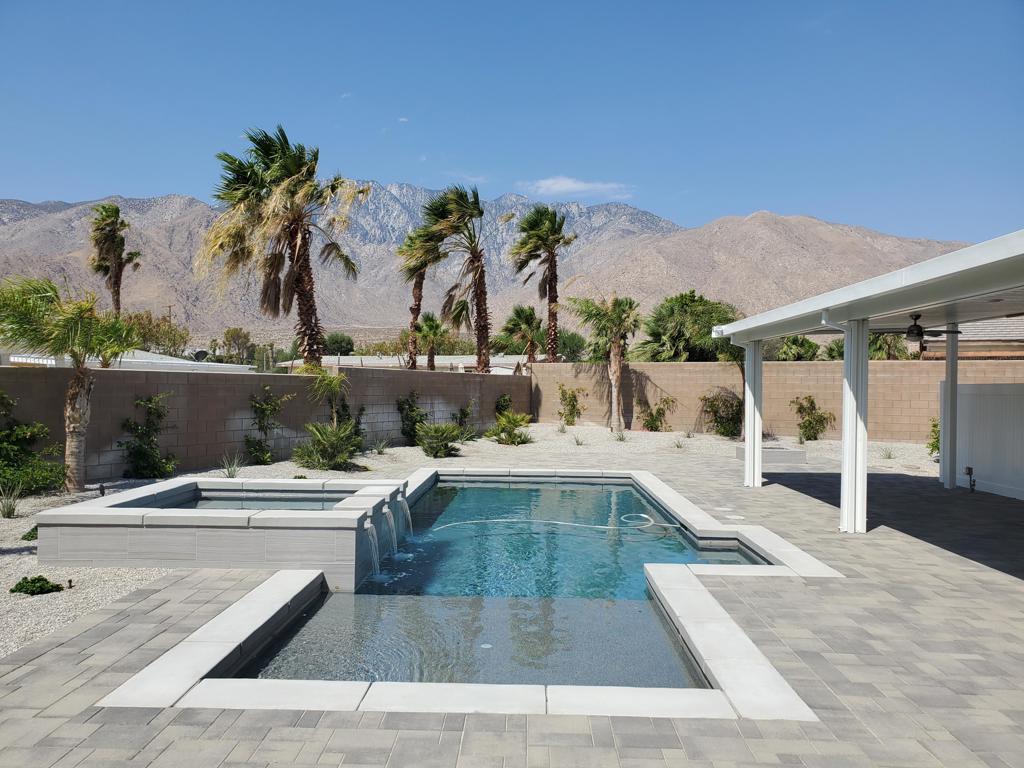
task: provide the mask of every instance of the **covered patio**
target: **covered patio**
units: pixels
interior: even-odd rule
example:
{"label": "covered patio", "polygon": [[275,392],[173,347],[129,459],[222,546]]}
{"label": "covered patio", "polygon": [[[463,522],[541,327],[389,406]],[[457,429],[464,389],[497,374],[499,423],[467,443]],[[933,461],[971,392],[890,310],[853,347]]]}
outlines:
{"label": "covered patio", "polygon": [[[859,533],[867,532],[868,346],[870,333],[904,331],[910,340],[930,339],[936,334],[945,338],[946,372],[941,394],[940,480],[947,490],[974,480],[958,457],[958,334],[960,323],[1024,316],[1024,229],[871,279],[715,328],[714,333],[745,349],[745,450],[744,485],[755,489],[762,485],[763,342],[772,338],[808,334],[843,334],[844,346],[840,512],[839,531]],[[1002,439],[992,438],[1010,452],[1002,458],[1024,468],[1016,439],[1009,439],[1014,423],[993,421],[993,430],[1005,432]],[[1015,389],[1004,392],[1016,411],[1024,406],[1024,400]],[[1000,493],[997,483],[990,488]]]}

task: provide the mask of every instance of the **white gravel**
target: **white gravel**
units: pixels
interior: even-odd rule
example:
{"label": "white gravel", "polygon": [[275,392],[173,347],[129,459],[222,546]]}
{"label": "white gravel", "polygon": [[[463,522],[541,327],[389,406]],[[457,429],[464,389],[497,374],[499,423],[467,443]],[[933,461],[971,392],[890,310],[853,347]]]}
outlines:
{"label": "white gravel", "polygon": [[[287,460],[266,466],[242,467],[240,477],[290,478],[300,474],[311,478],[349,476],[402,478],[421,466],[451,466],[586,467],[653,468],[667,459],[707,456],[733,457],[739,442],[704,434],[628,432],[622,443],[604,426],[573,426],[560,433],[554,424],[533,424],[528,428],[535,442],[521,446],[502,446],[484,438],[461,446],[461,456],[440,460],[427,458],[419,447],[391,447],[382,455],[369,453],[355,459],[364,469],[345,473],[308,471]],[[21,501],[18,518],[0,520],[0,610],[5,618],[0,629],[0,657],[171,572],[167,569],[59,567],[37,564],[35,542],[20,541],[21,535],[33,526],[33,516],[41,510],[96,496],[96,489],[74,496],[64,494],[29,498]],[[871,470],[937,476],[937,465],[922,445],[903,443],[870,443],[869,460]],[[21,577],[39,574],[66,585],[71,579],[75,587],[56,593],[31,597],[7,592]],[[825,440],[805,444],[810,465],[835,467],[840,457],[840,441]],[[794,438],[781,438],[768,444],[797,446]],[[219,469],[200,474],[224,476]],[[127,484],[119,483],[109,485],[111,492]]]}
{"label": "white gravel", "polygon": [[[170,572],[166,569],[62,567],[38,564],[36,553],[36,542],[21,541],[21,536],[33,527],[34,514],[45,509],[94,497],[99,494],[94,490],[81,494],[63,494],[31,497],[20,501],[17,518],[0,519],[0,614],[4,615],[0,629],[0,658],[28,643],[114,601],[153,580]],[[23,576],[41,575],[66,587],[62,592],[33,596],[8,591]],[[67,589],[69,579],[75,586]]]}

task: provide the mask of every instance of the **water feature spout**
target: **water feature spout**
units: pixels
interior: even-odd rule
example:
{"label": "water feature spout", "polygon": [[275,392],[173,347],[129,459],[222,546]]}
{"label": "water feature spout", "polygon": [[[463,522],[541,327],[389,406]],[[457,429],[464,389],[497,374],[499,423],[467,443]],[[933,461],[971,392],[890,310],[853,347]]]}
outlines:
{"label": "water feature spout", "polygon": [[394,517],[389,505],[386,504],[383,508],[383,513],[387,524],[391,548],[389,552],[394,553],[398,551],[398,543],[396,526]]}
{"label": "water feature spout", "polygon": [[368,521],[364,523],[364,529],[366,533],[370,548],[371,554],[371,562],[372,572],[375,576],[380,574],[380,559],[379,544],[377,534],[374,525]]}
{"label": "water feature spout", "polygon": [[405,496],[397,498],[400,510],[402,513],[405,525],[405,533],[406,537],[412,537],[413,526],[410,507]]}

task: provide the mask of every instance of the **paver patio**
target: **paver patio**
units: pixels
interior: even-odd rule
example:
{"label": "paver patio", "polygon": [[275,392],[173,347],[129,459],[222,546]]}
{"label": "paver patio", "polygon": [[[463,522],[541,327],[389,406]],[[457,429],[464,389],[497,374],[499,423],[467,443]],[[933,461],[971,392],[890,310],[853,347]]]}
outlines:
{"label": "paver patio", "polygon": [[[231,766],[306,765],[406,767],[530,768],[785,765],[828,766],[1024,766],[1024,502],[964,491],[943,491],[936,479],[890,473],[870,476],[868,535],[837,534],[838,473],[835,465],[771,470],[766,487],[757,491],[740,488],[742,463],[722,457],[673,454],[637,460],[627,448],[608,468],[649,469],[715,516],[742,515],[747,522],[765,525],[844,573],[847,579],[703,578],[704,583],[817,714],[821,723],[678,720],[639,718],[350,713],[96,708],[95,702],[265,578],[269,571],[179,571],[0,660],[0,766]],[[566,455],[558,460],[565,466],[587,466],[585,459]]]}

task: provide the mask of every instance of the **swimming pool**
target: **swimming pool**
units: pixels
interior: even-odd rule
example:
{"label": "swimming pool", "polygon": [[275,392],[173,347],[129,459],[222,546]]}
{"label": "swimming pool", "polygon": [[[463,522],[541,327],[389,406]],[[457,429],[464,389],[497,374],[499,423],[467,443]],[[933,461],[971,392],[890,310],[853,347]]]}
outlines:
{"label": "swimming pool", "polygon": [[412,682],[527,683],[685,688],[707,687],[707,682],[676,632],[647,592],[643,563],[750,564],[764,561],[735,542],[701,546],[680,524],[631,484],[441,482],[426,492],[412,507],[413,533],[392,557],[385,558],[380,573],[365,581],[355,595],[334,594],[305,612],[304,616],[243,669],[241,677]]}

